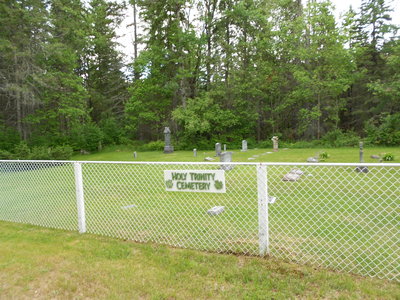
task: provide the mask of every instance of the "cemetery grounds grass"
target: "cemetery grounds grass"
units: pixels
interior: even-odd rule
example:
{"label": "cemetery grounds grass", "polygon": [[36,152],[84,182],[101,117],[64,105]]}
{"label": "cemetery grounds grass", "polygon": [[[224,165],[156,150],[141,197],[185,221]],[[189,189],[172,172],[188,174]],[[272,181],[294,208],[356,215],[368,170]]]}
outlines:
{"label": "cemetery grounds grass", "polygon": [[133,243],[127,241],[88,234],[81,235],[75,232],[44,228],[0,221],[0,298],[5,299],[184,299],[284,299],[292,298],[323,299],[397,299],[400,292],[398,283],[348,274],[343,274],[321,269],[295,264],[272,258],[263,258],[207,253],[198,251],[172,248],[161,245]]}
{"label": "cemetery grounds grass", "polygon": [[[242,152],[238,149],[226,149],[233,152],[233,162],[306,162],[308,157],[317,156],[321,153],[326,152],[330,157],[324,161],[334,163],[355,163],[359,162],[359,152],[358,148],[343,147],[345,148],[329,148],[279,149],[279,152],[272,153],[272,149],[250,149],[246,152]],[[77,155],[73,156],[72,160],[105,161],[171,161],[204,162],[205,157],[215,158],[215,151],[210,150],[206,151],[198,150],[195,158],[192,151],[176,151],[170,154],[165,154],[160,151],[141,152],[137,151],[138,158],[135,160],[133,154],[134,150],[126,146],[112,146],[104,149],[103,151],[87,155]],[[364,148],[364,159],[366,163],[374,163],[378,161],[371,158],[371,155],[378,155],[384,153],[392,153],[395,158],[395,162],[400,162],[400,147],[373,147],[371,148]],[[259,155],[259,157],[252,157],[255,155]],[[255,158],[250,161],[249,158]]]}

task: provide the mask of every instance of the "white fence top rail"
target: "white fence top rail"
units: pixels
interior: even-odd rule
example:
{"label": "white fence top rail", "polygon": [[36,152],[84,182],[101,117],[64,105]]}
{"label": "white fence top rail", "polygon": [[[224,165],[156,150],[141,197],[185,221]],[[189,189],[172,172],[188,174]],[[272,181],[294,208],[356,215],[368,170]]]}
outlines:
{"label": "white fence top rail", "polygon": [[83,161],[61,160],[0,160],[0,162],[19,162],[42,163],[71,163],[94,164],[141,164],[176,165],[222,165],[220,164],[227,165],[258,165],[269,166],[267,165],[276,166],[278,165],[283,166],[348,166],[359,166],[396,167],[400,167],[400,163],[327,163],[323,162],[313,163],[304,162],[306,163],[292,162],[178,162],[146,161]]}

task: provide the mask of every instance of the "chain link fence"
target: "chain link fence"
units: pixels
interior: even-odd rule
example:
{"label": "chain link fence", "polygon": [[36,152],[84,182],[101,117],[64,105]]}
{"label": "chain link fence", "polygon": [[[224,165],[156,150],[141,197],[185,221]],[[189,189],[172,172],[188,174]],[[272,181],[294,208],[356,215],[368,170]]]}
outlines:
{"label": "chain link fence", "polygon": [[0,219],[3,220],[104,235],[142,242],[154,242],[179,247],[226,253],[237,253],[251,255],[269,255],[287,260],[331,268],[337,270],[399,281],[399,234],[400,164],[343,164],[245,163],[181,163],[30,161],[0,161]]}

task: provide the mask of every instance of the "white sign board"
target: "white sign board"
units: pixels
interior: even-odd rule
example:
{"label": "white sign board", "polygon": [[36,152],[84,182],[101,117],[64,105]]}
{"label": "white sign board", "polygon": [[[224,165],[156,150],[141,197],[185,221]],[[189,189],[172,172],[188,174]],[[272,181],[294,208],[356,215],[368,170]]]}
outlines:
{"label": "white sign board", "polygon": [[226,193],[225,176],[225,170],[164,170],[164,177],[166,189],[168,191],[195,192],[222,193]]}

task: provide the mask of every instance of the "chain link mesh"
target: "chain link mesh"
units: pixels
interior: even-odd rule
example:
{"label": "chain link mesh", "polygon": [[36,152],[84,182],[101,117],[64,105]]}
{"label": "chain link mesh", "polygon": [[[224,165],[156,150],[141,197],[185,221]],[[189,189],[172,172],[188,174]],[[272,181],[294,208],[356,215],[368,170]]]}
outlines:
{"label": "chain link mesh", "polygon": [[[268,195],[274,197],[274,203],[268,204],[269,222],[269,254],[283,259],[386,279],[399,280],[399,226],[400,164],[368,166],[367,172],[356,172],[354,165],[287,164],[269,163],[267,167]],[[200,163],[99,163],[81,162],[82,167],[86,232],[142,242],[152,242],[215,252],[259,255],[259,236],[257,170],[258,164],[233,164],[225,171],[226,193],[167,192],[164,180],[164,170],[221,170],[221,164]],[[69,230],[78,230],[78,219],[74,167],[73,162],[0,161],[0,219]],[[211,215],[206,212],[214,206],[224,206],[223,214]]]}
{"label": "chain link mesh", "polygon": [[400,167],[368,167],[368,173],[356,172],[356,166],[320,166],[316,165],[304,166],[297,168],[303,174],[296,182],[282,181],[282,175],[294,170],[293,166],[276,166],[270,165],[268,169],[268,180],[269,194],[277,198],[276,202],[269,206],[270,249],[273,256],[296,261],[374,277],[393,279],[399,280],[399,211],[400,189]]}

